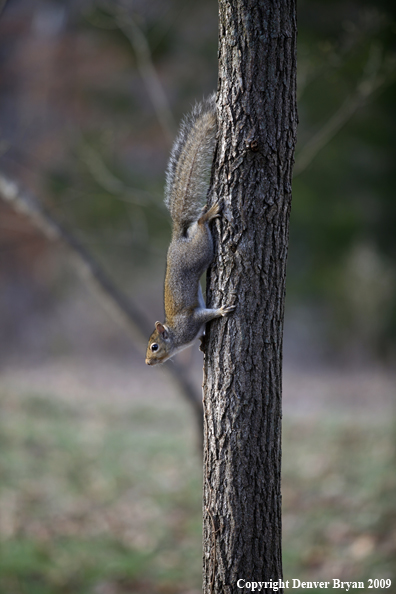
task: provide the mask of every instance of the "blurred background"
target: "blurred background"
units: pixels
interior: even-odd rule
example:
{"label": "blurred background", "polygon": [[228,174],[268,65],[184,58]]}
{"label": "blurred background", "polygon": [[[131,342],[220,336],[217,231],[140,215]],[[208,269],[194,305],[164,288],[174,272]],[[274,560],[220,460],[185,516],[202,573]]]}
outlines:
{"label": "blurred background", "polygon": [[[285,322],[283,480],[285,579],[332,580],[396,579],[396,421],[395,398],[396,316],[396,198],[394,190],[396,157],[396,6],[390,1],[299,0],[298,94],[300,119],[293,191]],[[196,594],[201,591],[201,463],[197,423],[190,405],[163,370],[146,369],[140,343],[109,312],[78,270],[67,248],[45,238],[32,221],[0,198],[0,594],[168,594]],[[162,288],[170,222],[162,201],[165,166],[178,121],[193,103],[217,88],[217,3],[213,0],[122,0],[7,0],[0,19],[0,184],[5,175],[33,194],[107,272],[118,291],[126,295],[149,326],[163,315]],[[200,390],[202,361],[197,346],[179,355]]]}

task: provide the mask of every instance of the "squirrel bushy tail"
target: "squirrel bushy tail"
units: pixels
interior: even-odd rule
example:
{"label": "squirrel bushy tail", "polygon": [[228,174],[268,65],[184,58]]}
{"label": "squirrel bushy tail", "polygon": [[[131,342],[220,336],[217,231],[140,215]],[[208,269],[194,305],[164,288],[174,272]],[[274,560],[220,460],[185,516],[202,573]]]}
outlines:
{"label": "squirrel bushy tail", "polygon": [[213,159],[217,129],[216,122],[216,113],[215,94],[197,104],[189,115],[184,118],[172,149],[166,174],[165,203],[169,210],[171,215],[175,232],[185,232],[189,225],[198,219],[206,200]]}

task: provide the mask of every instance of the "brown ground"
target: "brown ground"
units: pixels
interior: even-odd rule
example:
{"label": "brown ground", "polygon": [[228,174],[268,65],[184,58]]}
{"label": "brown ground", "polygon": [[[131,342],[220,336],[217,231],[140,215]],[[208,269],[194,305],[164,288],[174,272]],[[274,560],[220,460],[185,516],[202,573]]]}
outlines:
{"label": "brown ground", "polygon": [[[125,403],[132,399],[140,399],[146,403],[155,402],[158,398],[167,399],[179,397],[167,377],[158,369],[147,368],[144,363],[119,357],[118,359],[100,354],[94,354],[90,356],[68,356],[48,358],[34,363],[30,361],[13,359],[6,364],[1,371],[0,382],[2,389],[10,390],[20,393],[36,393],[55,396],[75,401],[90,399],[117,404]],[[392,413],[396,404],[395,375],[388,371],[375,368],[355,371],[349,370],[338,371],[334,369],[299,370],[286,367],[284,374],[284,415],[301,416],[312,416],[330,414],[360,415],[381,418]],[[200,378],[200,365],[198,361],[193,370],[199,387]]]}

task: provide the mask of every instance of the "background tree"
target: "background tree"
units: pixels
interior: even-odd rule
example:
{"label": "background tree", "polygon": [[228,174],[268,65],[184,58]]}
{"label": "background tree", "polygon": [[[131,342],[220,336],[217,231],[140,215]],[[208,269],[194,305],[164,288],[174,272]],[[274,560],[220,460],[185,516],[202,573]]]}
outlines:
{"label": "background tree", "polygon": [[241,0],[232,3],[222,0],[219,4],[220,40],[218,106],[219,110],[219,137],[212,197],[224,204],[216,235],[216,257],[208,276],[208,298],[210,304],[219,304],[234,297],[238,306],[233,315],[223,322],[210,324],[205,349],[204,402],[205,449],[204,454],[204,593],[235,593],[237,579],[277,580],[282,578],[281,545],[281,405],[282,347],[286,267],[291,196],[291,180],[297,122],[296,99],[296,8],[294,0],[276,5],[271,1]]}

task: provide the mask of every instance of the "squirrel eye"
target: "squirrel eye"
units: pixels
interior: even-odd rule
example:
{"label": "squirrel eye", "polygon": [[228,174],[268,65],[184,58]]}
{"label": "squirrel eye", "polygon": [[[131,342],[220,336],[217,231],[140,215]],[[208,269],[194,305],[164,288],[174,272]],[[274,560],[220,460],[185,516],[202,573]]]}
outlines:
{"label": "squirrel eye", "polygon": [[153,343],[150,348],[151,348],[152,353],[153,352],[156,352],[158,349],[159,348],[157,343]]}

